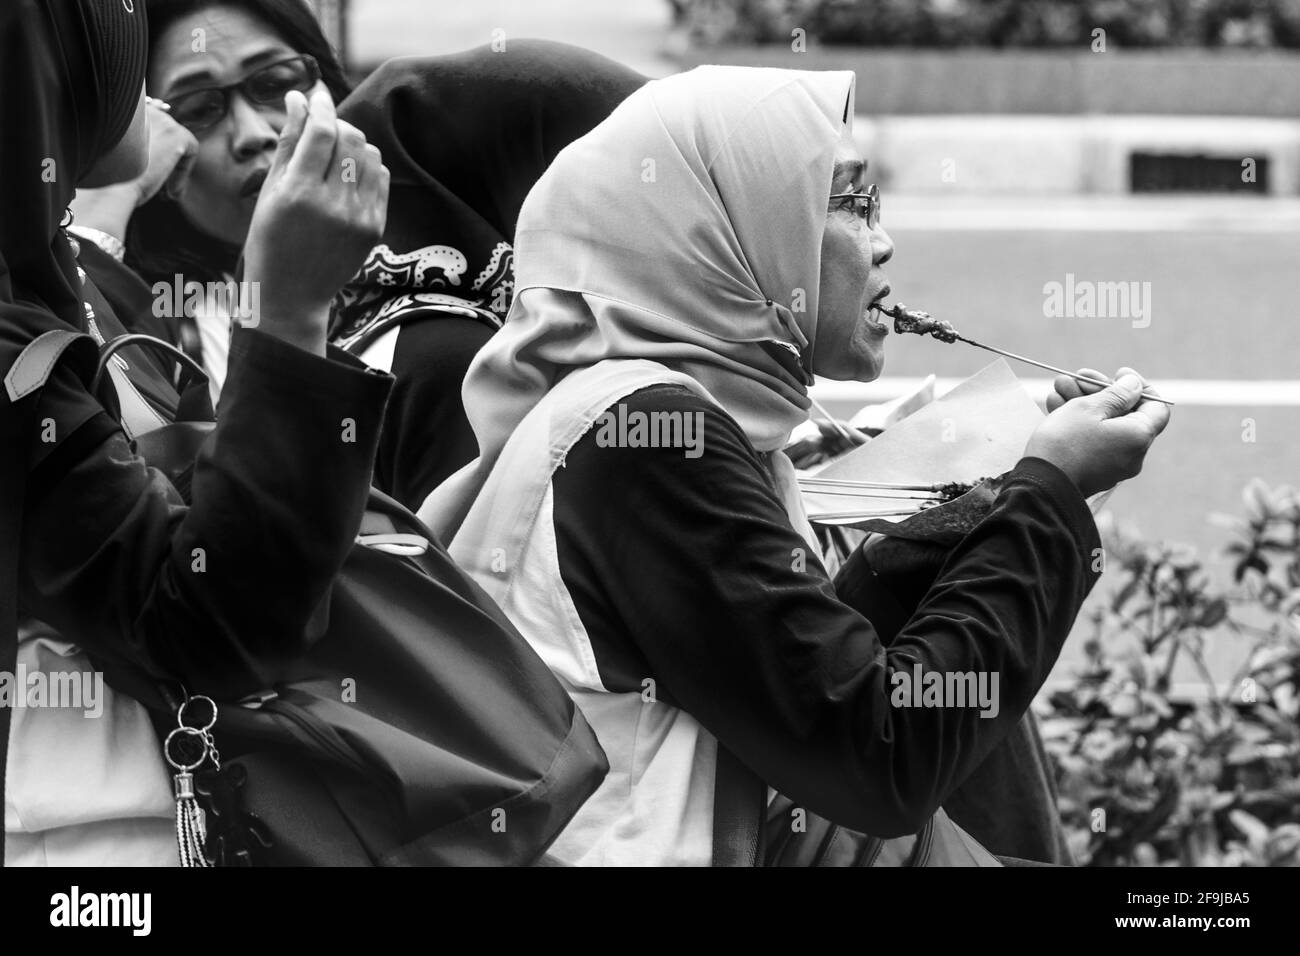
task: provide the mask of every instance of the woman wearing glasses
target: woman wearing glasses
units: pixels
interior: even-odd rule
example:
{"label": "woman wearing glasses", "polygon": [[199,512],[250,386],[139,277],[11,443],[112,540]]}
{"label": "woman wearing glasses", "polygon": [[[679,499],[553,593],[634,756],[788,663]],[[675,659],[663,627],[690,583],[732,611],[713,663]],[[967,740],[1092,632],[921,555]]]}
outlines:
{"label": "woman wearing glasses", "polygon": [[[219,16],[210,0],[155,0],[149,4],[149,89],[150,164],[143,175],[130,182],[96,190],[80,190],[73,204],[73,232],[134,269],[151,286],[156,282],[226,282],[235,274],[270,161],[276,134],[283,123],[285,94],[295,89],[308,96],[324,90],[337,102],[349,93],[348,81],[308,9],[296,0],[261,0],[224,7],[228,16]],[[211,380],[214,404],[225,379],[230,338],[230,318],[221,302],[180,317],[161,307],[163,328],[200,358]],[[212,127],[234,107],[238,129],[233,136],[212,136]],[[92,275],[104,286],[106,276],[121,276],[112,266],[93,269],[100,257],[93,252]],[[281,121],[274,129],[257,119],[269,106]],[[142,331],[155,331],[140,325],[139,309],[129,309],[126,320]]]}
{"label": "woman wearing glasses", "polygon": [[[952,553],[906,625],[886,646],[869,620],[841,601],[823,570],[783,445],[808,413],[811,375],[866,382],[880,375],[888,330],[872,314],[890,288],[882,269],[895,251],[851,136],[853,74],[705,67],[643,86],[596,129],[560,154],[528,197],[517,228],[518,291],[507,323],[474,361],[464,392],[482,456],[434,491],[420,512],[562,679],[594,728],[611,762],[608,777],[550,850],[561,863],[667,865],[749,862],[770,786],[795,804],[769,831],[772,859],[789,860],[788,841],[810,830],[808,814],[884,838],[914,833],[1021,719],[1055,660],[1095,576],[1090,566],[1098,535],[1083,497],[1136,473],[1168,413],[1128,382],[1064,403],[1037,430],[986,518]],[[893,706],[899,676],[923,672],[998,675],[999,709]],[[968,861],[980,857],[960,836]]]}
{"label": "woman wearing glasses", "polygon": [[[396,378],[376,465],[376,485],[414,508],[438,483],[478,453],[459,395],[465,369],[505,316],[513,289],[511,244],[515,217],[526,193],[557,150],[595,125],[645,78],[602,57],[558,44],[513,40],[502,53],[484,49],[454,56],[402,59],[381,67],[340,108],[340,117],[359,127],[394,172],[387,232],[339,303],[334,340]],[[153,108],[155,157],[147,176],[109,197],[75,208],[79,224],[126,238],[125,261],[151,285],[171,291],[178,282],[223,282],[233,277],[284,116],[285,93],[327,91],[338,102],[350,93],[342,70],[303,0],[152,0],[149,93],[171,109]],[[173,318],[181,330],[194,329],[216,401],[224,374],[232,316],[212,308]]]}

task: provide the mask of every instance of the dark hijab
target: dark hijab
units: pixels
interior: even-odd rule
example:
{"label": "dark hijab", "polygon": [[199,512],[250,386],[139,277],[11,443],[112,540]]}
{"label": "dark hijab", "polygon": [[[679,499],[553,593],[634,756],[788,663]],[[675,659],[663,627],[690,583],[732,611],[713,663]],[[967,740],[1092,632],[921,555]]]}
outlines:
{"label": "dark hijab", "polygon": [[446,56],[398,58],[381,66],[340,107],[340,116],[360,128],[381,151],[392,176],[388,221],[383,242],[340,299],[335,339],[346,337],[377,317],[450,299],[468,302],[499,322],[508,311],[514,286],[512,246],[516,222],[523,200],[557,153],[604,120],[619,103],[646,81],[645,77],[603,56],[565,44],[532,40],[509,40],[500,53],[488,46]]}
{"label": "dark hijab", "polygon": [[[78,182],[128,131],[144,81],[146,24],[142,0],[4,0],[0,7],[0,332],[0,370],[5,376],[24,347],[44,332],[59,329],[85,330],[82,297],[73,250],[59,225]],[[17,618],[17,567],[31,418],[34,395],[15,401],[7,389],[0,397],[0,671],[12,672],[15,665]],[[2,801],[11,709],[0,707],[0,805]]]}

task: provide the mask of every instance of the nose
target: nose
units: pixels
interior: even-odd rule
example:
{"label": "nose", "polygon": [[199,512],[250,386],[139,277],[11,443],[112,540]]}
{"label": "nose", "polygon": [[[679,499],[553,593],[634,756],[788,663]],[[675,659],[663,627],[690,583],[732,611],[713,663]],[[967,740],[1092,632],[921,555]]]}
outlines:
{"label": "nose", "polygon": [[278,133],[266,114],[248,101],[238,92],[232,92],[227,120],[229,124],[231,152],[238,161],[245,162],[276,146]]}
{"label": "nose", "polygon": [[887,263],[892,257],[894,253],[894,245],[891,237],[883,228],[878,225],[870,234],[870,241],[872,253],[872,264],[878,266]]}

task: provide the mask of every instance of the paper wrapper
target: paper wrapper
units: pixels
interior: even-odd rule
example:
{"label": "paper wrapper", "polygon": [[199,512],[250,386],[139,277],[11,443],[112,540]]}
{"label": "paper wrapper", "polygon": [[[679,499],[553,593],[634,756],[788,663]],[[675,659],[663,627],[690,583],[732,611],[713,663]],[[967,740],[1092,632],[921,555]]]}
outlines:
{"label": "paper wrapper", "polygon": [[[1027,440],[1045,416],[1023,388],[1004,360],[998,359],[939,398],[918,409],[864,445],[844,455],[817,471],[818,478],[914,484],[969,482],[1006,473],[1022,456]],[[882,510],[892,504],[888,498],[805,494],[804,499],[809,520],[862,527],[865,520],[898,522],[904,519],[823,519],[823,515],[854,510]],[[898,502],[904,508],[914,503],[905,499]]]}
{"label": "paper wrapper", "polygon": [[[1022,458],[1028,439],[1046,415],[1024,389],[1004,359],[1000,358],[934,401],[892,425],[879,436],[816,471],[819,478],[913,484],[984,481],[965,494],[949,502],[907,517],[836,519],[823,517],[834,512],[884,510],[893,503],[887,498],[804,493],[804,505],[811,522],[843,525],[884,534],[890,537],[951,547],[960,541],[987,514],[1000,488],[1000,478]],[[1089,500],[1095,514],[1109,496],[1109,491]],[[916,502],[903,498],[896,503],[903,509]]]}

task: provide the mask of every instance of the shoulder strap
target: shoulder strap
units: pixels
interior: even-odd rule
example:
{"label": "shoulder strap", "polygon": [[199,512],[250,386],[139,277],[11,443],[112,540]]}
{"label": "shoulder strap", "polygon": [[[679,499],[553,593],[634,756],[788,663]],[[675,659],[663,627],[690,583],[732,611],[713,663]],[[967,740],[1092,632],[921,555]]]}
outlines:
{"label": "shoulder strap", "polygon": [[87,335],[69,330],[51,330],[39,336],[26,346],[5,377],[6,390],[10,401],[15,403],[44,386],[55,366],[64,353],[74,342],[84,339],[94,345],[94,340]]}

